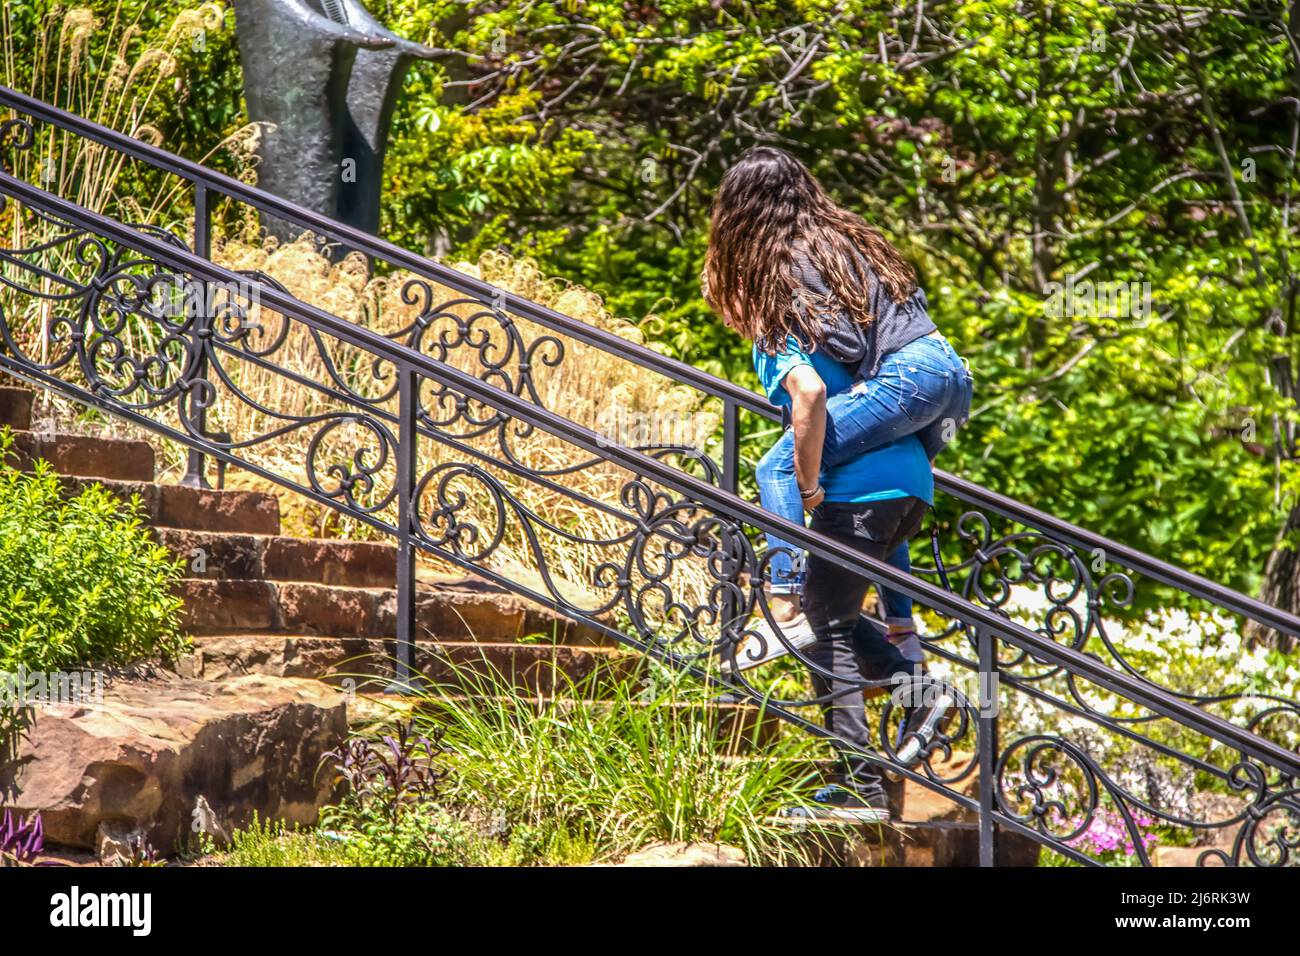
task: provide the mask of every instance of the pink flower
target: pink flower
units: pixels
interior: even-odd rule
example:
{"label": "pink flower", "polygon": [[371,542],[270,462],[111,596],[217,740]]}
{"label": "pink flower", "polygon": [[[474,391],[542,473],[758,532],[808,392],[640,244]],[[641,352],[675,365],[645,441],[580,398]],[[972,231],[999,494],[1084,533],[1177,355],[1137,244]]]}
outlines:
{"label": "pink flower", "polygon": [[[1094,855],[1101,855],[1122,850],[1126,856],[1136,856],[1136,849],[1128,827],[1122,815],[1116,811],[1104,808],[1093,814],[1086,830],[1066,842],[1073,847]],[[1155,824],[1149,816],[1135,812],[1132,816],[1133,823],[1138,830],[1143,849],[1149,851],[1157,842],[1156,834],[1146,831]],[[1076,829],[1084,824],[1084,816],[1078,815],[1069,821],[1070,829]]]}

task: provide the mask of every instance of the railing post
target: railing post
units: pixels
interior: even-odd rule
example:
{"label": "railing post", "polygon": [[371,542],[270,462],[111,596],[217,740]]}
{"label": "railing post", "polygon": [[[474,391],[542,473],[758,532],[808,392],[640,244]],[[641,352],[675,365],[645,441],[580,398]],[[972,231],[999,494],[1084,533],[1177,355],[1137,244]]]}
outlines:
{"label": "railing post", "polygon": [[722,482],[722,489],[733,494],[737,492],[739,463],[738,434],[738,409],[735,401],[724,399]]}
{"label": "railing post", "polygon": [[417,435],[416,418],[418,380],[415,371],[401,367],[399,374],[398,444],[396,457],[398,514],[396,572],[396,670],[393,691],[399,693],[409,692],[413,682],[416,627],[416,565],[412,534],[414,526],[417,457],[416,450]]}
{"label": "railing post", "polygon": [[[724,399],[722,468],[721,483],[722,490],[735,494],[738,486],[739,456],[738,441],[738,410],[734,401]],[[721,611],[722,617],[722,625],[720,637],[725,639],[729,631],[736,626],[736,620],[740,613],[735,596],[729,590],[723,599]],[[724,532],[723,543],[725,551],[730,554],[734,550],[739,553],[737,543],[732,541],[730,532]]]}
{"label": "railing post", "polygon": [[[210,297],[204,281],[201,303],[194,318],[191,333],[196,354],[192,380],[206,381],[208,371],[207,349],[211,332]],[[201,182],[194,182],[194,254],[208,260],[211,255],[211,213],[207,186]],[[180,483],[185,487],[210,488],[205,476],[206,458],[201,451],[192,448],[188,454],[187,470]],[[201,403],[196,406],[193,391],[189,391],[190,410],[199,436],[206,437],[206,406]]]}
{"label": "railing post", "polygon": [[982,867],[995,866],[995,843],[994,810],[996,805],[994,776],[998,751],[998,724],[997,715],[999,704],[997,637],[984,628],[978,626],[976,633],[978,656],[978,753],[979,775],[978,797],[979,801],[979,862]]}

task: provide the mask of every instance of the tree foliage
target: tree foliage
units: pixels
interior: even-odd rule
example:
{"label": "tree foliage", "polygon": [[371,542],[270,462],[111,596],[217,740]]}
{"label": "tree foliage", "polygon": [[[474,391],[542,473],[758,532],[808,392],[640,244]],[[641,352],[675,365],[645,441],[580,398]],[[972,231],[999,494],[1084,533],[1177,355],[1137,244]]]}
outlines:
{"label": "tree foliage", "polygon": [[[1294,543],[1300,539],[1295,458],[1296,150],[1300,100],[1300,13],[1294,0],[1205,0],[1195,6],[1067,0],[931,0],[895,5],[859,0],[564,0],[553,4],[510,0],[370,0],[373,13],[399,33],[453,52],[411,69],[389,150],[383,232],[398,242],[438,254],[470,255],[497,246],[536,257],[544,269],[599,290],[616,313],[637,317],[665,348],[701,367],[753,385],[745,346],[707,311],[698,288],[711,197],[727,165],[753,143],[780,144],[803,158],[835,196],[891,236],[918,266],[939,326],[973,364],[977,414],[939,465],[1233,586],[1257,588],[1271,552],[1272,597],[1288,606],[1300,602]],[[169,146],[198,156],[242,122],[232,15],[202,51],[187,49],[173,85],[151,107]],[[170,12],[139,0],[90,0],[102,22],[119,15],[163,31]],[[10,16],[34,24],[54,6],[47,0],[13,0]],[[1121,286],[1134,294],[1108,309],[1106,295]]]}
{"label": "tree foliage", "polygon": [[[440,42],[469,52],[470,100],[417,108],[484,124],[464,151],[452,145],[422,177],[397,183],[398,194],[440,192],[439,218],[406,222],[407,230],[462,226],[452,241],[501,243],[538,256],[548,268],[602,290],[618,312],[650,317],[660,342],[694,363],[748,382],[747,351],[705,308],[697,290],[711,195],[728,163],[753,143],[781,144],[803,158],[838,199],[884,230],[918,263],[938,323],[974,366],[977,416],[940,465],[1237,587],[1255,587],[1297,486],[1294,453],[1295,167],[1300,20],[1293,4],[1210,2],[1194,7],[1067,1],[989,0],[892,6],[866,2],[668,2],[649,4],[576,0],[561,4],[483,3]],[[473,179],[484,206],[476,210],[440,184],[488,141],[526,156],[523,196],[492,184],[499,171]],[[1108,309],[1105,296],[1121,286],[1134,294]],[[455,4],[426,13],[431,31]],[[558,177],[528,167],[553,158]]]}

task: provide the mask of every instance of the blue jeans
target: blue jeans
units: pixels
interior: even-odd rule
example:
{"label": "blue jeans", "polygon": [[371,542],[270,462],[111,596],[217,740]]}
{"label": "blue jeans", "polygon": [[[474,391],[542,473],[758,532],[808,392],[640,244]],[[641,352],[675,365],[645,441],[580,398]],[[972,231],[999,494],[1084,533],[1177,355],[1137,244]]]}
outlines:
{"label": "blue jeans", "polygon": [[[886,356],[877,375],[827,399],[827,428],[822,457],[823,470],[848,461],[868,450],[915,433],[931,461],[953,437],[956,429],[969,418],[973,387],[970,373],[945,337],[935,334],[914,341]],[[762,505],[769,512],[797,523],[804,523],[804,510],[794,474],[794,433],[788,429],[761,460],[755,472]],[[804,555],[798,547],[768,535],[769,583],[773,594],[794,594],[803,591]],[[886,624],[911,625],[912,599],[882,587]],[[905,543],[890,554],[887,563],[910,574],[910,552]]]}

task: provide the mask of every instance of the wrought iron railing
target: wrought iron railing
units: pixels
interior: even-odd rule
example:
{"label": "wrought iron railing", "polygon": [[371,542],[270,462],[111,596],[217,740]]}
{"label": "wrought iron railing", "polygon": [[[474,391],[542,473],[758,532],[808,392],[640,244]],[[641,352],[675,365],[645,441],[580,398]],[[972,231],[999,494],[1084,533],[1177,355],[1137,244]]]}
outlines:
{"label": "wrought iron railing", "polygon": [[[952,688],[961,705],[919,768],[905,769],[892,758],[899,709],[888,696],[881,705],[873,760],[979,814],[982,862],[992,863],[995,827],[1024,833],[1078,862],[1094,862],[1077,841],[1105,809],[1117,814],[1141,862],[1149,862],[1138,819],[1144,814],[1174,827],[1234,834],[1229,848],[1206,852],[1207,861],[1277,865],[1295,863],[1299,757],[1288,748],[1300,723],[1300,707],[1288,699],[1168,685],[1166,675],[1144,674],[1106,624],[1104,609],[1128,604],[1135,584],[1125,571],[1098,572],[1081,550],[1288,633],[1300,633],[1300,619],[947,474],[940,488],[974,505],[956,525],[971,554],[949,562],[961,593],[945,590],[780,519],[733,495],[738,467],[737,417],[741,410],[772,418],[776,411],[753,393],[269,196],[253,188],[6,90],[0,99],[30,116],[193,181],[196,217],[193,252],[177,236],[98,215],[5,173],[0,192],[14,200],[6,214],[34,241],[0,250],[0,279],[8,291],[0,325],[0,368],[173,439],[191,450],[191,480],[200,479],[204,457],[235,465],[350,516],[398,542],[398,680],[408,680],[418,629],[415,556],[420,550],[527,595],[705,681],[720,681],[716,662],[734,655],[752,614],[770,617],[759,582],[767,556],[754,544],[768,531],[910,595],[949,623],[929,644],[956,672],[986,675],[973,699]],[[211,199],[219,194],[247,203],[412,273],[402,291],[416,318],[385,336],[294,298],[268,276],[226,270],[209,262]],[[628,448],[544,406],[536,387],[537,374],[571,358],[572,343],[613,354],[723,401],[723,463],[677,445]],[[1221,792],[1227,802],[1210,811],[1166,805],[1133,785],[1112,757],[1135,752]],[[823,734],[804,714],[824,701],[807,695],[774,696],[743,676],[725,683],[787,720]],[[1033,630],[1011,620],[1005,603],[1017,583],[1039,588],[1047,603]],[[43,307],[39,353],[22,335],[14,308]],[[551,543],[580,556],[581,581],[566,579],[553,565]],[[1086,726],[1088,738],[1034,725],[1033,709]],[[302,454],[289,468],[269,463],[259,450],[286,442]],[[17,119],[0,128],[12,149],[33,142],[32,126]],[[246,430],[223,436],[207,426],[239,407]],[[536,572],[525,582],[509,570],[522,562]],[[309,395],[288,412],[274,398]],[[1012,521],[1013,530],[999,535],[990,515]]]}
{"label": "wrought iron railing", "polygon": [[[772,422],[781,422],[781,411],[757,394],[622,337],[510,293],[481,280],[306,209],[226,175],[0,85],[0,102],[20,114],[185,180],[193,191],[195,253],[208,257],[211,250],[211,219],[214,203],[221,197],[298,225],[348,251],[356,251],[383,265],[409,272],[416,279],[439,286],[481,304],[498,314],[562,335],[565,340],[600,350],[723,403],[722,449],[717,467],[722,487],[735,492],[739,467],[739,415],[749,413]],[[1300,618],[1237,591],[938,468],[935,481],[940,490],[984,515],[1000,517],[1015,526],[1012,535],[1029,529],[1041,538],[1087,554],[1087,565],[1115,565],[1291,636],[1300,637]],[[195,483],[203,482],[199,457],[187,476]]]}

